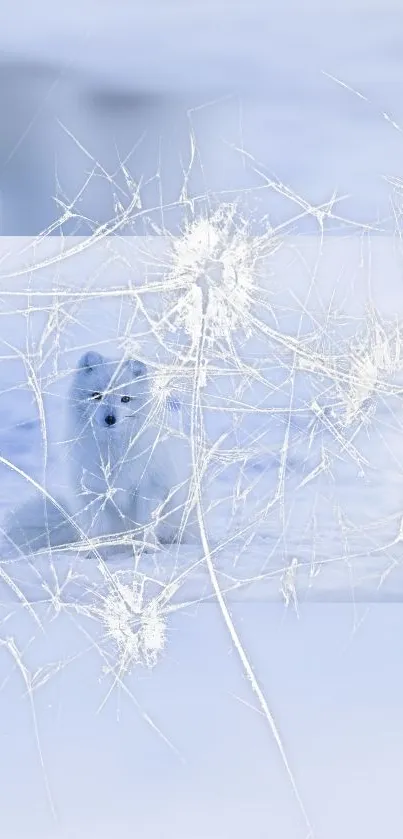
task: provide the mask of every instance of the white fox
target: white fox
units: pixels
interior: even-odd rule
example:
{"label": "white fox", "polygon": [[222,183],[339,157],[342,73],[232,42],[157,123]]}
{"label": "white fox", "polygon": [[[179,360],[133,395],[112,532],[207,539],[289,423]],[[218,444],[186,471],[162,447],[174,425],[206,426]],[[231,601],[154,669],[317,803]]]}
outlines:
{"label": "white fox", "polygon": [[148,371],[145,364],[136,360],[113,361],[107,359],[97,352],[89,351],[80,358],[70,390],[68,402],[68,464],[71,490],[68,504],[81,538],[92,539],[110,535],[118,542],[117,534],[128,535],[145,543],[170,542],[197,542],[197,528],[194,513],[190,515],[189,491],[192,473],[190,445],[184,440],[177,437],[165,437],[154,415],[155,403],[150,392]]}

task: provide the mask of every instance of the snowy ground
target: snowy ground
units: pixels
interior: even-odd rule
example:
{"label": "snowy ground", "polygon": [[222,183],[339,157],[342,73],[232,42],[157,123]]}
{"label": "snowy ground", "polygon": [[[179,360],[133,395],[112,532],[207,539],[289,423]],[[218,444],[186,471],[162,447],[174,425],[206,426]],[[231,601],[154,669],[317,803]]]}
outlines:
{"label": "snowy ground", "polygon": [[[112,687],[112,678],[102,672],[100,656],[74,620],[64,613],[43,635],[37,630],[34,645],[24,650],[24,661],[33,674],[43,659],[44,648],[52,663],[47,683],[32,688],[32,707],[22,675],[8,650],[1,657],[4,682],[0,696],[2,823],[9,839],[123,837],[217,839],[273,835],[282,839],[306,838],[308,831],[272,736],[231,645],[217,605],[179,611],[170,621],[167,651],[153,672],[137,671],[125,679],[125,688]],[[317,838],[393,836],[402,824],[400,785],[403,741],[400,659],[402,624],[401,606],[371,606],[359,631],[355,631],[352,605],[312,605],[301,609],[300,620],[281,606],[250,603],[236,605],[232,613],[277,723],[293,775]],[[9,634],[23,633],[24,610],[18,608],[8,626]],[[45,787],[46,771],[57,816],[54,820]],[[35,738],[35,711],[41,754]]]}
{"label": "snowy ground", "polygon": [[[0,766],[2,820],[8,839],[120,837],[215,839],[273,835],[278,839],[394,836],[401,826],[402,683],[398,666],[402,619],[401,525],[403,504],[401,374],[401,256],[397,241],[380,237],[254,239],[228,235],[216,247],[225,272],[200,279],[193,258],[207,230],[193,227],[181,251],[167,238],[2,240],[0,271],[1,361],[0,434],[2,525],[8,528],[10,514],[17,514],[24,529],[22,506],[36,484],[44,487],[44,456],[48,458],[46,488],[58,495],[64,480],[63,418],[69,375],[83,347],[118,353],[128,346],[151,366],[157,382],[180,400],[181,412],[172,411],[168,422],[190,429],[192,405],[199,400],[206,436],[197,454],[206,471],[200,495],[206,530],[204,546],[162,549],[135,562],[129,546],[104,563],[79,551],[76,544],[48,549],[40,520],[26,537],[42,535],[39,549],[11,543],[3,532],[1,573],[0,728],[5,758]],[[195,354],[203,311],[211,327],[195,389]],[[214,219],[205,240],[210,248],[218,229]],[[252,269],[250,260],[261,250],[266,254]],[[239,271],[235,283],[231,270],[235,259]]]}

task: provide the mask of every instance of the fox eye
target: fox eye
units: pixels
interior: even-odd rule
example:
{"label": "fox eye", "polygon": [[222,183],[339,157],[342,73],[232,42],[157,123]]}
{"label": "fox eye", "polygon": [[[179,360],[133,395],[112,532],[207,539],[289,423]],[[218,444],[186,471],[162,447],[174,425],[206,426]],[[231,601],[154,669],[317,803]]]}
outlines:
{"label": "fox eye", "polygon": [[91,395],[91,399],[98,401],[102,399],[102,393],[98,392],[93,392]]}
{"label": "fox eye", "polygon": [[121,401],[122,403],[126,403],[130,402],[131,397],[126,395],[125,395],[121,397]]}

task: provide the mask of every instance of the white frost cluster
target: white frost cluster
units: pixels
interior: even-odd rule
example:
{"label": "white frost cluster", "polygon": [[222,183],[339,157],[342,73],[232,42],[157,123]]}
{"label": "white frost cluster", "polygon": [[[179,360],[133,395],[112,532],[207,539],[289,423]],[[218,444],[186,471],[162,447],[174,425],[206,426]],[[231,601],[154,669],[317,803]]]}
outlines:
{"label": "white frost cluster", "polygon": [[382,380],[394,375],[399,369],[401,365],[401,350],[400,331],[398,326],[390,327],[383,325],[376,313],[371,313],[366,325],[366,334],[361,342],[356,342],[351,349],[348,376],[348,384],[343,396],[344,407],[343,424],[349,426],[360,417],[364,408],[382,387]]}
{"label": "white frost cluster", "polygon": [[122,672],[127,672],[134,664],[143,664],[150,668],[156,664],[165,646],[165,634],[166,626],[157,597],[146,601],[144,595],[144,578],[134,579],[131,585],[122,583],[116,573],[109,591],[106,595],[99,613],[106,630],[106,634],[116,645],[119,661],[119,666]]}
{"label": "white frost cluster", "polygon": [[201,217],[187,224],[181,236],[172,240],[172,267],[166,279],[168,288],[180,289],[181,293],[173,315],[176,326],[182,327],[196,340],[200,339],[204,321],[207,328],[206,338],[212,340],[228,336],[234,329],[240,326],[247,332],[248,315],[254,296],[258,263],[262,258],[275,250],[276,240],[271,230],[259,237],[250,235],[250,224],[238,216],[235,204],[223,204],[207,217]]}

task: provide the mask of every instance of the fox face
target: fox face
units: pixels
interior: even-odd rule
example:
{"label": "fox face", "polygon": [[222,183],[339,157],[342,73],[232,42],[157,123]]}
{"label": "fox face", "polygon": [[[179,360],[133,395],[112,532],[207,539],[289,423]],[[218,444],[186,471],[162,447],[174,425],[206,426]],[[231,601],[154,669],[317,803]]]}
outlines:
{"label": "fox face", "polygon": [[150,399],[147,367],[143,362],[132,359],[121,362],[110,360],[93,351],[89,351],[80,358],[75,376],[71,394],[74,408],[82,420],[90,421],[102,429],[113,434],[117,427],[135,418],[138,413],[143,411]]}

